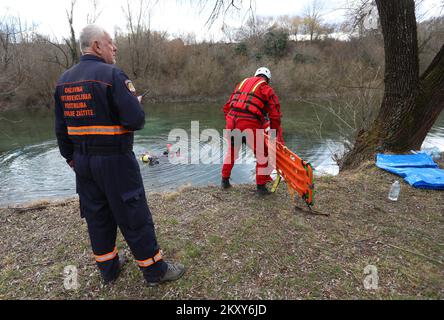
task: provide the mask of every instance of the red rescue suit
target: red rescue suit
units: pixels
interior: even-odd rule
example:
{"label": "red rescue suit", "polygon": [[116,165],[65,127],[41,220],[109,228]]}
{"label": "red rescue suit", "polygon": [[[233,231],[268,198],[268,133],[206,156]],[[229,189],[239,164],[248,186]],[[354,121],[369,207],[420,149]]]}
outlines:
{"label": "red rescue suit", "polygon": [[[223,108],[226,120],[226,129],[231,130],[238,129],[243,132],[248,129],[255,131],[258,129],[265,129],[269,127],[276,130],[277,140],[283,143],[281,124],[281,119],[282,115],[278,98],[264,77],[259,76],[245,79],[237,85],[230,98]],[[228,141],[228,152],[225,158],[222,170],[222,178],[226,179],[230,178],[234,163],[238,156],[241,145]],[[253,139],[247,139],[247,143],[254,153],[257,160],[256,169],[256,184],[263,185],[272,180],[269,174],[262,175],[258,174],[258,169],[267,167],[267,163],[263,161],[259,161],[257,154],[257,142],[263,144],[263,140],[257,141],[255,133]],[[265,146],[263,146],[264,156],[268,156]]]}

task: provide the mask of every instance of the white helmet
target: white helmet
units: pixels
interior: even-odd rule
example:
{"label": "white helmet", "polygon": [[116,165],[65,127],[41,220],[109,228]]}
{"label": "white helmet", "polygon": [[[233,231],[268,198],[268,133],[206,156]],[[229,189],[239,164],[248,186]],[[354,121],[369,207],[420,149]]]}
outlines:
{"label": "white helmet", "polygon": [[260,67],[259,70],[258,68],[255,74],[255,77],[259,75],[265,75],[270,81],[272,77],[271,75],[271,71],[268,68],[264,67]]}

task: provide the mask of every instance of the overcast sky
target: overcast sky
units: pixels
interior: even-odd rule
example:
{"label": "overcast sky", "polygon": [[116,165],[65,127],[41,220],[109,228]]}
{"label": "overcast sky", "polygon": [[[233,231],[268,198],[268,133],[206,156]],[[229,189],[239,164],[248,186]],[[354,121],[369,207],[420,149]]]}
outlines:
{"label": "overcast sky", "polygon": [[[150,25],[153,30],[166,31],[172,36],[192,33],[196,35],[197,40],[220,40],[222,36],[221,27],[223,22],[220,18],[211,28],[205,27],[205,23],[209,16],[212,8],[209,4],[204,12],[198,5],[198,0],[161,0],[152,2],[158,2],[151,11]],[[32,22],[38,24],[38,32],[57,37],[67,36],[69,32],[65,11],[70,5],[71,0],[0,0],[0,17],[8,14],[13,15],[18,15],[29,24]],[[255,11],[257,15],[266,16],[295,15],[302,15],[307,4],[310,0],[255,0]],[[99,0],[99,6],[102,12],[97,22],[113,33],[116,27],[126,31],[126,22],[122,7],[126,5],[126,0]],[[323,0],[323,16],[326,21],[333,22],[339,22],[343,20],[344,11],[339,9],[344,7],[347,0]],[[77,35],[86,22],[86,18],[92,7],[92,0],[77,0],[76,8],[74,14],[74,24]],[[225,19],[225,23],[233,27],[239,27],[245,19],[245,10],[240,10],[236,15],[235,11],[230,17]],[[423,10],[431,15],[436,13],[439,0],[424,0]],[[130,0],[136,9],[139,0]],[[243,4],[249,4],[249,0],[244,0]],[[196,3],[191,6],[191,2]]]}

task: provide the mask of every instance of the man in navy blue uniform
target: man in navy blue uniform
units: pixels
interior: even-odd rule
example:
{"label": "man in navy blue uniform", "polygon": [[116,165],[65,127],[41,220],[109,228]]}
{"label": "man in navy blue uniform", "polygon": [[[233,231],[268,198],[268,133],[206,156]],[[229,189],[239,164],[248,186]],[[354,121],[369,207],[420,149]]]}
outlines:
{"label": "man in navy blue uniform", "polygon": [[64,73],[58,81],[55,96],[55,130],[61,154],[75,171],[77,192],[79,196],[81,216],[86,219],[93,252],[99,269],[105,283],[113,282],[119,275],[124,259],[118,255],[116,244],[117,227],[119,227],[141,270],[148,285],[153,286],[163,282],[177,280],[185,273],[184,265],[164,261],[156,238],[154,225],[147,201],[138,163],[132,150],[134,135],[134,131],[143,129],[145,121],[145,114],[140,104],[143,97],[136,96],[136,91],[132,83],[122,71],[114,65],[117,48],[108,33],[98,25],[88,25],[81,31],[80,42],[82,56],[79,63]]}

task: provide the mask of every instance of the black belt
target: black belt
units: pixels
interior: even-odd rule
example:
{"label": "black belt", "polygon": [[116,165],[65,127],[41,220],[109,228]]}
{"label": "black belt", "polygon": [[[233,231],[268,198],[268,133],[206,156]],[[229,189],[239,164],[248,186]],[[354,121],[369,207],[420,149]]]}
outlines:
{"label": "black belt", "polygon": [[74,147],[74,151],[80,153],[88,155],[108,155],[123,154],[127,152],[132,151],[133,147],[132,145],[123,144],[121,145],[101,146],[95,145],[79,144],[75,144]]}
{"label": "black belt", "polygon": [[[233,107],[230,109],[230,113],[232,111],[241,113],[246,114],[252,116],[248,118],[254,118],[258,120],[259,122],[263,122],[263,120],[258,114],[248,111],[250,110],[246,110],[239,108]],[[235,114],[234,116],[236,116]]]}

